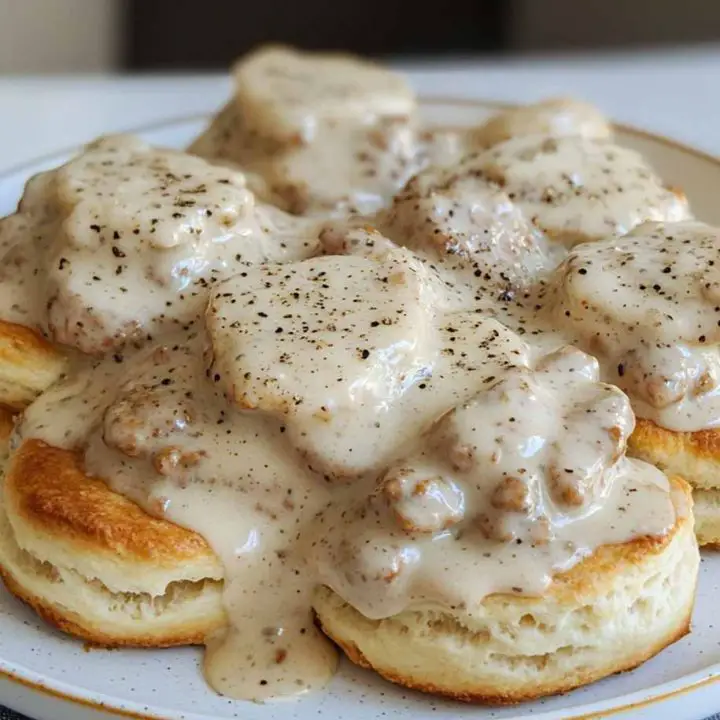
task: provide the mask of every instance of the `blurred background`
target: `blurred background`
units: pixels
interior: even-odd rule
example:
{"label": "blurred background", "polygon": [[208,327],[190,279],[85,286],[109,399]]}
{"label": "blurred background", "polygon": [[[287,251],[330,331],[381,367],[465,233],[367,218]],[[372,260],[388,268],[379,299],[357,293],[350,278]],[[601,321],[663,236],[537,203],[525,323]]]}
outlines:
{"label": "blurred background", "polygon": [[147,0],[0,0],[0,74],[110,73],[124,71],[204,71],[225,69],[231,60],[256,45],[276,40],[311,49],[344,49],[380,58],[426,59],[603,50],[695,45],[720,41],[720,0],[485,0],[444,0],[440,4],[413,0],[364,0],[358,3],[339,0]]}

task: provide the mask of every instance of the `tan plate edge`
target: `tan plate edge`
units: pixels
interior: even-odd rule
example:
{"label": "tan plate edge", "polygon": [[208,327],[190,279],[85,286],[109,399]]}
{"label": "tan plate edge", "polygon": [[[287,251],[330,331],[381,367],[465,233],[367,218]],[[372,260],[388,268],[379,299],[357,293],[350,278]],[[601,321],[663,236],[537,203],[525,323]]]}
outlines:
{"label": "tan plate edge", "polygon": [[[50,688],[40,683],[33,682],[5,670],[0,670],[0,676],[16,684],[41,693],[50,697],[77,704],[91,709],[110,713],[134,720],[172,720],[156,715],[141,715],[137,713],[61,692]],[[629,703],[602,711],[579,715],[567,716],[567,720],[599,720],[630,710],[644,708],[674,697],[681,696],[695,690],[715,683],[720,681],[720,675],[713,675],[697,681],[681,688],[647,698],[646,700]]]}
{"label": "tan plate edge", "polygon": [[[720,157],[667,137],[628,124],[613,122],[613,127],[623,132],[647,139],[655,141],[715,164],[720,164]],[[520,106],[516,103],[480,99],[444,96],[419,96],[419,97],[420,104],[445,105],[451,104],[470,107],[474,106],[491,107],[501,109],[507,109]],[[176,125],[182,123],[209,119],[210,113],[200,113],[185,116],[181,116],[116,131],[112,134],[133,134],[161,129],[169,125]],[[62,155],[69,155],[77,151],[81,146],[76,144],[9,167],[0,171],[0,180],[6,177],[20,173],[34,166]]]}
{"label": "tan plate edge", "polygon": [[58,699],[88,708],[93,710],[134,720],[173,720],[170,718],[166,718],[156,715],[150,715],[140,714],[100,702],[95,702],[82,697],[64,693],[57,690],[52,689],[41,683],[34,682],[13,673],[9,671],[0,669],[0,677],[4,678],[13,683],[40,693],[54,699]]}
{"label": "tan plate edge", "polygon": [[598,720],[612,716],[619,713],[635,709],[644,708],[665,700],[683,695],[702,687],[705,687],[720,681],[720,674],[706,677],[681,688],[647,698],[646,700],[630,703],[603,711],[569,717],[566,720]]}

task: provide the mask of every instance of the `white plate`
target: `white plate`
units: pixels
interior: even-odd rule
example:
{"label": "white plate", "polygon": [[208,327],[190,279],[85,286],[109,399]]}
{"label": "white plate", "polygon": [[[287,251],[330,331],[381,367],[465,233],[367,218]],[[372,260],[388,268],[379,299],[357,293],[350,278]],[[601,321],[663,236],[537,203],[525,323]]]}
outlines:
{"label": "white plate", "polygon": [[[379,718],[445,719],[449,718],[554,720],[612,716],[653,719],[697,720],[720,710],[720,554],[704,554],[692,634],[633,672],[616,676],[566,695],[512,708],[490,709],[448,702],[398,688],[346,662],[326,691],[296,702],[260,705],[223,699],[210,691],[199,672],[200,649],[190,648],[163,650],[87,651],[82,644],[49,628],[24,606],[0,589],[0,702],[40,720],[94,720],[124,717],[170,720],[222,720],[240,717],[244,720],[371,720]],[[643,152],[668,183],[684,188],[699,218],[720,225],[720,160],[661,138],[621,126],[618,133],[620,142]],[[474,125],[490,111],[492,104],[466,101],[425,100],[422,109],[429,122],[444,125]],[[26,165],[0,179],[0,216],[12,211],[28,175],[64,162],[67,152]],[[203,126],[204,118],[182,120],[140,130],[138,134],[149,142],[182,148]]]}

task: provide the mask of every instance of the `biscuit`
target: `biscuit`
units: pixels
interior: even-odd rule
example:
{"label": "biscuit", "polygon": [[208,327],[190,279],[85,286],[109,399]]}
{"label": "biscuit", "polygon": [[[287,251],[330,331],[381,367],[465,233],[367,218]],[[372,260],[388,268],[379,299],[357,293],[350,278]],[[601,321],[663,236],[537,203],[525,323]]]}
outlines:
{"label": "biscuit", "polygon": [[696,489],[720,489],[720,429],[710,429],[691,432],[683,432],[668,430],[657,425],[650,420],[637,418],[635,429],[628,442],[628,454],[646,461],[670,474],[679,473]]}
{"label": "biscuit", "polygon": [[[644,222],[655,221],[675,222],[689,219],[692,213],[682,197],[669,190],[643,157],[635,151],[606,140],[580,136],[555,137],[538,135],[516,136],[478,154],[475,164],[484,177],[497,183],[536,226],[555,239],[571,247],[580,243],[599,240],[610,235],[623,235]],[[623,184],[618,184],[617,177],[623,177]]]}
{"label": "biscuit", "polygon": [[708,549],[720,549],[720,490],[695,490],[693,494],[696,524],[695,529],[699,544]]}
{"label": "biscuit", "polygon": [[[471,618],[460,618],[437,609],[406,612],[382,621],[368,620],[327,589],[318,590],[315,609],[324,631],[342,647],[354,662],[376,669],[382,676],[410,687],[476,702],[514,702],[569,689],[641,663],[687,632],[699,558],[689,515],[664,538],[639,538],[623,545],[603,547],[570,571],[558,576],[549,592],[540,599],[496,594],[485,599]],[[150,516],[132,502],[110,490],[102,481],[85,476],[78,455],[31,439],[22,446],[10,462],[0,509],[0,572],[9,590],[58,628],[98,645],[151,647],[199,643],[225,623],[222,601],[222,568],[209,546],[197,534]],[[689,490],[683,481],[674,479],[675,492],[689,498]]]}
{"label": "biscuit", "polygon": [[280,46],[269,46],[248,54],[233,67],[234,97],[218,112],[202,135],[191,143],[188,151],[217,163],[240,166],[248,178],[248,186],[261,198],[295,215],[322,215],[353,212],[371,214],[387,204],[408,179],[426,163],[425,151],[417,127],[417,103],[414,93],[403,77],[366,60],[346,54],[301,52]]}
{"label": "biscuit", "polygon": [[258,135],[271,138],[282,143],[311,142],[318,122],[365,121],[384,117],[407,118],[416,111],[416,101],[412,89],[402,76],[376,64],[348,54],[299,52],[287,47],[276,45],[262,48],[242,58],[233,69],[236,103],[250,128]]}
{"label": "biscuit", "polygon": [[693,487],[693,498],[695,503],[696,533],[700,545],[707,548],[720,548],[720,429],[710,429],[691,432],[681,432],[664,429],[647,419],[638,419],[635,430],[628,443],[628,454],[649,462],[665,472],[682,474]]}
{"label": "biscuit", "polygon": [[[498,594],[485,598],[472,613],[460,616],[431,605],[381,620],[367,619],[326,587],[317,592],[314,605],[320,626],[356,664],[374,669],[386,679],[407,687],[471,702],[500,704],[513,703],[570,690],[617,672],[634,668],[689,632],[699,558],[691,516],[680,517],[672,531],[662,538],[640,537],[621,545],[600,547],[588,558],[556,578],[547,593],[537,598]],[[671,480],[676,492],[690,501],[689,488],[681,479]]]}
{"label": "biscuit", "polygon": [[0,463],[5,463],[9,449],[9,441],[14,425],[14,417],[11,411],[5,408],[0,407]]}
{"label": "biscuit", "polygon": [[28,405],[33,399],[56,381],[67,369],[68,359],[62,351],[29,328],[0,320],[0,404],[15,410],[19,410]]}
{"label": "biscuit", "polygon": [[511,138],[529,135],[546,135],[554,137],[578,136],[596,139],[607,139],[612,137],[612,128],[609,122],[598,109],[590,104],[569,98],[557,97],[532,104],[509,108],[492,116],[475,131],[475,140],[484,146],[489,147],[505,141]]}
{"label": "biscuit", "polygon": [[164,646],[201,643],[207,634],[223,626],[225,619],[221,600],[223,567],[201,536],[164,520],[151,517],[136,504],[109,489],[103,481],[85,475],[78,455],[32,440],[23,444],[10,461],[5,479],[0,514],[0,572],[9,590],[34,608],[46,620],[58,628],[98,645],[109,646]]}

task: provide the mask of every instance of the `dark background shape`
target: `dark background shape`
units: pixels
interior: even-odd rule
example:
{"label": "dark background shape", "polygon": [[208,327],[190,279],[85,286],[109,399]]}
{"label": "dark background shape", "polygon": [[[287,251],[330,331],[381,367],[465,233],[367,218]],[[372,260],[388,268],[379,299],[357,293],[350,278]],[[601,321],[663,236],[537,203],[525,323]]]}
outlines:
{"label": "dark background shape", "polygon": [[439,5],[428,0],[184,0],[127,0],[124,67],[134,70],[205,70],[226,69],[232,60],[255,47],[270,42],[280,42],[311,50],[343,50],[378,58],[388,55],[403,55],[494,54],[507,48],[511,2],[500,0],[447,0]]}

